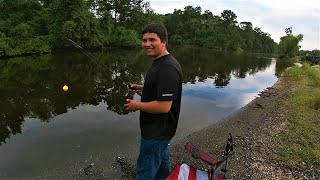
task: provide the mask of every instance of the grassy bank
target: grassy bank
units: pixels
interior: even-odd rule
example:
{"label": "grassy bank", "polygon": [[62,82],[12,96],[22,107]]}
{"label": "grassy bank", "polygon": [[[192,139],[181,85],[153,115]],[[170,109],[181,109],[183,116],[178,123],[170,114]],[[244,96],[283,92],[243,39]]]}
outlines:
{"label": "grassy bank", "polygon": [[309,66],[310,65],[304,63],[302,67],[294,67],[286,71],[284,75],[289,86],[288,100],[283,103],[287,110],[285,113],[285,117],[289,122],[289,124],[285,131],[280,134],[278,148],[277,157],[280,163],[280,165],[286,169],[290,169],[293,173],[298,172],[302,173],[307,177],[316,179],[320,177],[320,70]]}

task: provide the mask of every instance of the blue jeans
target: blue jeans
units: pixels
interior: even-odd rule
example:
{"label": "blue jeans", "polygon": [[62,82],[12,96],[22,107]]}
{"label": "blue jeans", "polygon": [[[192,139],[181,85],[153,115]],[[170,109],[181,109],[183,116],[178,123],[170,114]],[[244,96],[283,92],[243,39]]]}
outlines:
{"label": "blue jeans", "polygon": [[141,138],[140,147],[140,153],[137,162],[137,173],[136,180],[145,180],[164,179],[169,175],[170,171],[170,159],[169,144],[170,140],[148,140]]}

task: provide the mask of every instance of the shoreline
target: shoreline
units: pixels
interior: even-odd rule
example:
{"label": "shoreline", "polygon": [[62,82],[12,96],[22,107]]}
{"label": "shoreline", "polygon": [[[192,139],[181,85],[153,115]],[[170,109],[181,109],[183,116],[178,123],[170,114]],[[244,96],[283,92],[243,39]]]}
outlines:
{"label": "shoreline", "polygon": [[220,159],[227,141],[229,131],[233,135],[234,149],[233,154],[229,157],[227,170],[228,169],[227,177],[231,179],[278,179],[284,176],[288,177],[292,175],[281,171],[270,160],[274,154],[274,138],[286,127],[287,122],[283,117],[284,110],[280,103],[286,98],[286,89],[284,85],[283,77],[279,77],[278,81],[272,87],[266,88],[261,94],[246,105],[231,115],[218,122],[190,135],[171,145],[171,164],[172,168],[176,164],[181,162],[183,156],[185,162],[192,166],[207,170],[209,166],[200,160],[193,159],[190,153],[185,153],[184,146],[185,142],[190,142],[201,151],[217,159]]}

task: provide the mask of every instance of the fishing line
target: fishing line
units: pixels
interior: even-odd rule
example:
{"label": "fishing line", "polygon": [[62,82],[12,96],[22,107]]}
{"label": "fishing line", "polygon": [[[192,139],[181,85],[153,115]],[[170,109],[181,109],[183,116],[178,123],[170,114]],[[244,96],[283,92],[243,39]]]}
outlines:
{"label": "fishing line", "polygon": [[[107,66],[99,63],[97,62],[92,54],[84,49],[84,48],[69,38],[67,38],[68,40],[69,41],[78,48],[90,59],[102,70],[105,72],[105,69],[108,69],[113,75],[114,71]],[[131,86],[130,83],[126,83],[126,81],[122,78],[119,76],[118,76],[120,80],[122,80],[124,85],[128,86],[131,90],[133,88],[129,87]],[[105,67],[102,67],[103,66]]]}

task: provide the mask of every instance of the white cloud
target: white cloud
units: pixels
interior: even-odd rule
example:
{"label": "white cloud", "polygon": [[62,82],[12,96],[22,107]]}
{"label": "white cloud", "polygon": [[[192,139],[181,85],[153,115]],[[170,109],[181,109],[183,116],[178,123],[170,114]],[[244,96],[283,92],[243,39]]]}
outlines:
{"label": "white cloud", "polygon": [[265,32],[269,33],[276,42],[279,42],[281,37],[285,35],[284,29],[288,27],[293,27],[293,34],[304,34],[304,39],[300,45],[305,49],[311,50],[316,49],[320,49],[320,1],[316,0],[310,0],[306,1],[300,0],[150,0],[150,4],[156,13],[164,14],[167,13],[172,13],[176,9],[183,9],[186,5],[199,6],[204,10],[210,10],[215,15],[220,15],[222,11],[228,9],[233,11],[237,16],[237,22],[246,21],[252,22],[253,26],[261,28]]}
{"label": "white cloud", "polygon": [[[320,4],[318,0],[309,0],[305,1],[299,0],[252,0],[255,1],[255,2],[267,7],[275,9],[288,9],[292,10],[307,9],[312,9],[316,7],[320,8],[319,7]],[[251,1],[246,1],[249,2]]]}

